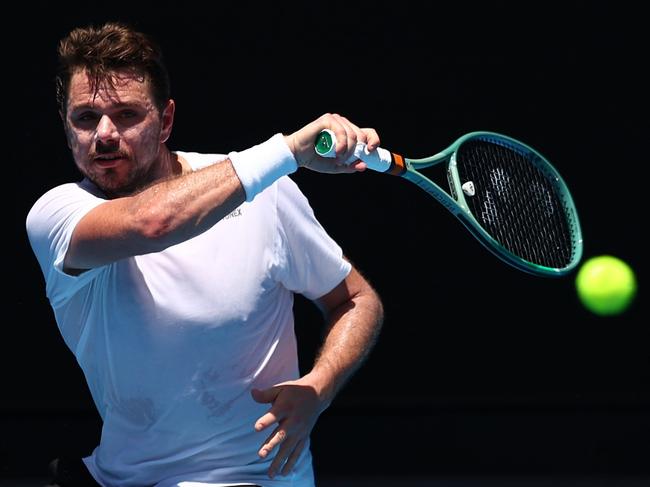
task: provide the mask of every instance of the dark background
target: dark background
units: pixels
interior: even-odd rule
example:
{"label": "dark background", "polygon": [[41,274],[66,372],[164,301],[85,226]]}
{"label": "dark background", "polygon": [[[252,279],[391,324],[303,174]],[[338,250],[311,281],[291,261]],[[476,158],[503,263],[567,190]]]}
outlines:
{"label": "dark background", "polygon": [[[7,278],[8,304],[2,335],[2,391],[0,395],[0,476],[41,475],[48,460],[64,451],[87,455],[97,442],[100,425],[77,363],[59,335],[45,296],[42,277],[26,240],[23,221],[34,199],[51,186],[78,178],[57,116],[53,86],[56,42],[74,26],[122,19],[153,35],[163,45],[178,111],[170,148],[220,153],[246,148],[278,132],[291,132],[326,112],[339,112],[359,125],[377,128],[384,147],[413,158],[432,155],[469,130],[492,130],[523,140],[547,156],[568,182],[580,214],[587,257],[607,253],[624,258],[636,271],[640,290],[631,308],[620,317],[600,318],[582,308],[574,292],[574,275],[558,279],[533,277],[504,265],[481,247],[445,209],[407,181],[375,173],[336,176],[300,171],[292,176],[308,196],[319,219],[383,296],[386,312],[385,328],[373,354],[317,425],[312,441],[319,475],[454,473],[650,473],[650,367],[645,280],[646,219],[641,218],[647,184],[641,175],[647,162],[647,85],[644,78],[648,44],[640,10],[624,2],[417,2],[215,2],[210,5],[183,1],[124,5],[24,4],[5,19],[18,33],[6,32],[5,99],[5,189],[11,211]],[[296,307],[303,365],[307,367],[318,344],[321,318],[312,304],[298,297]]]}

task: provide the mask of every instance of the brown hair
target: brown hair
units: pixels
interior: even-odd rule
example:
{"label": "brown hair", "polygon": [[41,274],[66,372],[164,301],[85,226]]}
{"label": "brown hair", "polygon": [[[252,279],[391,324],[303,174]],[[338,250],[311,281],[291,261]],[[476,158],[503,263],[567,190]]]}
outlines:
{"label": "brown hair", "polygon": [[123,23],[115,22],[108,22],[99,27],[89,26],[72,30],[58,45],[58,58],[59,64],[55,80],[57,100],[61,113],[65,115],[70,80],[75,71],[81,68],[87,72],[91,81],[91,86],[95,94],[102,85],[114,87],[113,75],[115,70],[128,70],[150,81],[153,99],[156,105],[161,111],[170,97],[170,83],[167,69],[163,61],[161,49],[153,39]]}

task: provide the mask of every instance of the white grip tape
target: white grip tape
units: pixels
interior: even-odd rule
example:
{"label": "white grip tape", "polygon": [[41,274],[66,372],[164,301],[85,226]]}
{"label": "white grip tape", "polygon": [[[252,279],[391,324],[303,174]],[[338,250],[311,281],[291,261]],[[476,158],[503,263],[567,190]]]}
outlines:
{"label": "white grip tape", "polygon": [[[350,164],[359,159],[366,163],[368,168],[379,172],[385,172],[390,168],[392,159],[391,153],[387,150],[380,147],[373,151],[369,152],[365,143],[359,141],[356,145],[353,155],[346,161],[346,164]],[[330,149],[325,153],[321,154],[322,157],[335,157],[336,139],[334,133],[328,129],[324,129],[331,135],[332,141]]]}
{"label": "white grip tape", "polygon": [[368,168],[380,172],[385,172],[390,168],[392,159],[389,151],[380,147],[369,153],[365,143],[357,143],[354,153],[354,157],[346,162],[349,164],[358,158],[365,162]]}

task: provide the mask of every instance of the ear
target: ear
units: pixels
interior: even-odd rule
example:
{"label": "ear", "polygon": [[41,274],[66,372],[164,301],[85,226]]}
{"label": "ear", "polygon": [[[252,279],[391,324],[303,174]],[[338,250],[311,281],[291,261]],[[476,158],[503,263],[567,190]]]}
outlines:
{"label": "ear", "polygon": [[66,116],[60,109],[58,112],[61,119],[65,135],[67,145],[69,149],[72,149],[70,142],[70,141]]}
{"label": "ear", "polygon": [[165,143],[169,138],[171,134],[174,119],[175,109],[175,103],[173,99],[169,99],[163,111],[161,119],[162,119],[161,135],[160,138],[161,143]]}

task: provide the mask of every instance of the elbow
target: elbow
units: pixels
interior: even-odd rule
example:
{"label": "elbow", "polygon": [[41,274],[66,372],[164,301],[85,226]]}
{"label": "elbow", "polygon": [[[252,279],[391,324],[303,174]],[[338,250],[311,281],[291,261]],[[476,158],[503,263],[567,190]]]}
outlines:
{"label": "elbow", "polygon": [[376,289],[367,281],[365,281],[356,294],[355,298],[364,301],[367,307],[371,309],[379,322],[382,322],[384,317],[384,306],[381,297]]}
{"label": "elbow", "polygon": [[164,221],[148,221],[143,223],[138,227],[139,231],[138,232],[144,239],[152,241],[163,241],[170,235],[171,231],[171,226]]}
{"label": "elbow", "polygon": [[139,238],[145,241],[155,250],[161,250],[175,243],[173,239],[175,229],[174,220],[172,216],[149,211],[145,214],[140,215],[136,220],[135,231]]}
{"label": "elbow", "polygon": [[375,308],[375,313],[377,328],[381,328],[383,324],[384,320],[384,306],[382,301],[378,293],[373,289],[372,291],[374,304]]}
{"label": "elbow", "polygon": [[381,324],[384,320],[384,306],[379,296],[377,296],[378,310],[378,318]]}

